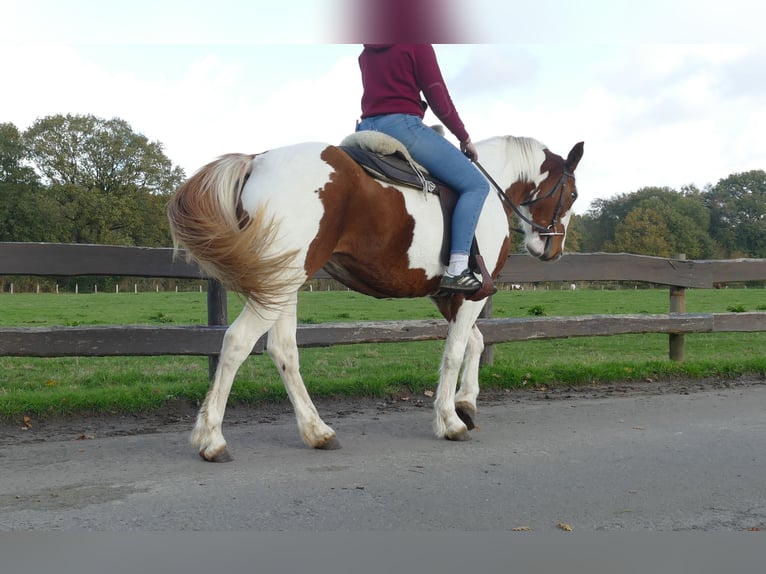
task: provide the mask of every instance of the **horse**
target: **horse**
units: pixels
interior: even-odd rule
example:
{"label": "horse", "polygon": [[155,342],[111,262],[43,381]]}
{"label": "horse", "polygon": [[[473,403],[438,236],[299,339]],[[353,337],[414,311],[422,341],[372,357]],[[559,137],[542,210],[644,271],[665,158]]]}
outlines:
{"label": "horse", "polygon": [[[176,190],[168,205],[167,212],[176,254],[182,249],[208,275],[247,299],[242,312],[226,330],[215,374],[197,416],[190,440],[205,461],[222,462],[233,460],[222,431],[225,408],[235,375],[260,337],[267,333],[266,350],[278,370],[295,412],[301,440],[314,449],[333,449],[341,447],[334,430],[322,420],[306,388],[300,372],[296,338],[298,289],[321,268],[350,289],[378,298],[430,297],[448,323],[434,402],[433,431],[437,437],[455,441],[468,440],[476,418],[479,389],[479,360],[485,344],[476,322],[486,300],[470,300],[470,296],[441,292],[438,284],[447,267],[440,255],[445,227],[438,196],[413,187],[390,183],[367,172],[337,145],[308,141],[255,154],[231,153],[218,158],[199,169]],[[574,172],[583,155],[583,141],[574,145],[565,160],[531,137],[497,136],[475,143],[482,163],[477,164],[496,190],[488,195],[478,222],[475,238],[491,276],[496,279],[510,253],[511,219],[517,218],[523,233],[526,253],[542,261],[556,261],[563,253],[568,223],[577,193]]]}

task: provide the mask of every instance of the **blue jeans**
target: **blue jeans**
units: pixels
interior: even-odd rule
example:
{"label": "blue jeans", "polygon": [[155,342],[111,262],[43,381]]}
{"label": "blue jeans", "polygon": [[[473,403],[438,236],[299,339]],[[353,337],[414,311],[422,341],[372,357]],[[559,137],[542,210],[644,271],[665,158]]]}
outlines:
{"label": "blue jeans", "polygon": [[445,138],[423,123],[419,117],[405,114],[391,114],[365,118],[358,124],[357,131],[370,130],[382,132],[399,140],[408,150],[415,161],[427,169],[429,173],[455,190],[459,195],[452,220],[451,253],[469,254],[476,227],[485,200],[489,192],[489,185],[487,181],[462,152]]}

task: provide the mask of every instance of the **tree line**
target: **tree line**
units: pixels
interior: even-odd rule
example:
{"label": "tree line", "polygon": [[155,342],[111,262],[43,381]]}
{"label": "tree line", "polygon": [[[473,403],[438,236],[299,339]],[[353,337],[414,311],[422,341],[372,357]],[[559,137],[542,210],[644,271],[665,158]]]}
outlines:
{"label": "tree line", "polygon": [[[146,246],[169,246],[171,242],[164,205],[187,175],[165,155],[162,144],[135,132],[126,121],[116,118],[107,120],[91,115],[66,115],[41,117],[23,133],[12,123],[0,123],[0,241],[85,243]],[[730,175],[701,189],[691,185],[678,190],[667,187],[648,187],[593,202],[586,213],[572,216],[566,250],[578,252],[621,252],[659,256],[684,253],[691,259],[734,258],[743,257],[766,258],[766,173],[762,169]]]}
{"label": "tree line", "polygon": [[573,217],[571,234],[567,241],[567,250],[582,252],[618,252],[667,257],[681,252],[691,259],[766,258],[766,173],[763,169],[732,174],[714,184],[708,184],[701,190],[691,184],[678,190],[667,187],[646,187],[630,193],[619,194],[612,198],[595,200],[585,214]]}
{"label": "tree line", "polygon": [[105,120],[91,115],[55,115],[39,119],[22,134],[14,124],[0,124],[0,241],[84,243],[147,246],[168,246],[171,242],[165,212],[165,205],[173,191],[186,178],[183,169],[174,165],[164,152],[162,144],[135,132],[128,123],[120,119]]}

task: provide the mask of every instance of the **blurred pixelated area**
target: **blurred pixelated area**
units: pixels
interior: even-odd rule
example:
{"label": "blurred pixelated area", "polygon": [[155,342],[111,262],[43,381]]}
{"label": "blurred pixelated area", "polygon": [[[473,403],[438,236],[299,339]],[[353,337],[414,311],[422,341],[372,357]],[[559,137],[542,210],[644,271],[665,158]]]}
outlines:
{"label": "blurred pixelated area", "polygon": [[333,16],[328,19],[328,31],[330,41],[338,43],[435,43],[439,44],[460,43],[471,43],[476,40],[469,10],[470,2],[458,0],[332,0]]}

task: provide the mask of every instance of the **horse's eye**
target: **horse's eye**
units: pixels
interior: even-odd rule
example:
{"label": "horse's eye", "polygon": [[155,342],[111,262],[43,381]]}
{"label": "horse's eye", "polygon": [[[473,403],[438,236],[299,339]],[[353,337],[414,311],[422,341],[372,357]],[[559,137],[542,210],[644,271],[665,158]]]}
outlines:
{"label": "horse's eye", "polygon": [[578,194],[576,190],[571,192],[571,199],[573,202],[578,198]]}

